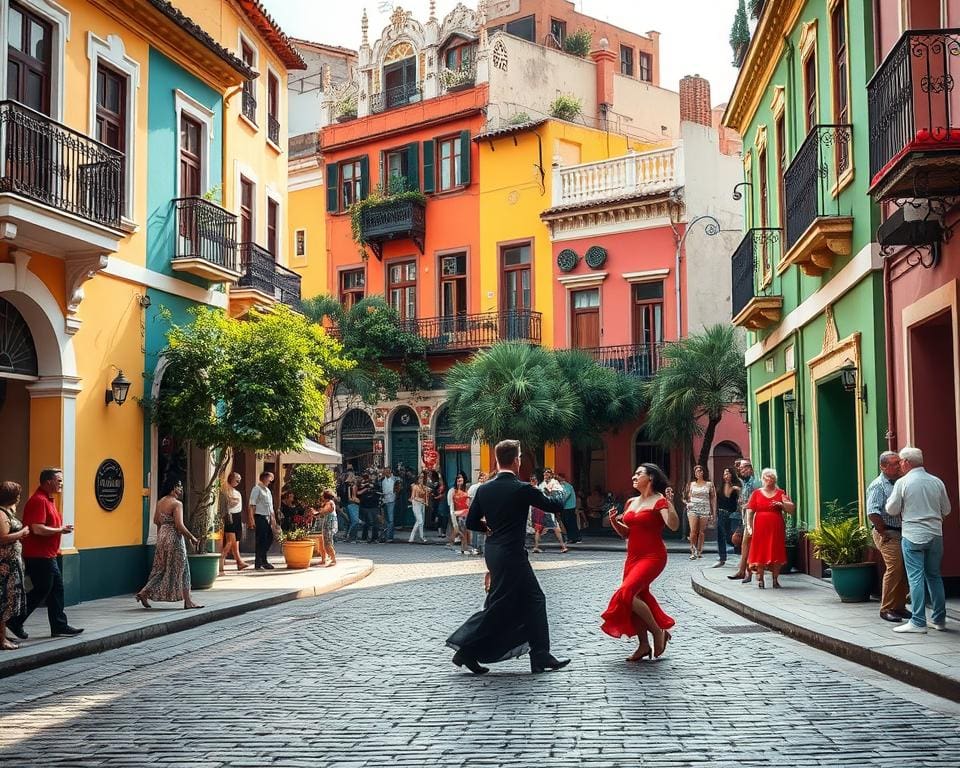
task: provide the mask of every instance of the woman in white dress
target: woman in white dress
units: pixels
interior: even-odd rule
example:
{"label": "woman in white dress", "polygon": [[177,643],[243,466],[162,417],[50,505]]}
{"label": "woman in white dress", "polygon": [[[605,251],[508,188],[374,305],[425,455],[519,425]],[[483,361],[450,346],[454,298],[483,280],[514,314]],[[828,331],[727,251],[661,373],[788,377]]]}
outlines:
{"label": "woman in white dress", "polygon": [[694,469],[694,480],[689,484],[686,501],[688,519],[690,526],[690,534],[691,554],[689,559],[694,560],[702,557],[705,532],[709,524],[716,519],[717,502],[716,489],[709,479],[704,467],[697,465]]}

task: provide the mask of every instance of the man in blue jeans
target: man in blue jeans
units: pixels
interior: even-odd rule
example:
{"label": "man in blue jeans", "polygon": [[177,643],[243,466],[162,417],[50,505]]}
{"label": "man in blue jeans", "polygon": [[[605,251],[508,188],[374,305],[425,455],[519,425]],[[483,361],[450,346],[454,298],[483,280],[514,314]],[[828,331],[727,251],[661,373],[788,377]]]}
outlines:
{"label": "man in blue jeans", "polygon": [[394,517],[397,495],[399,488],[399,478],[393,475],[391,467],[387,466],[384,469],[384,475],[381,481],[382,501],[383,501],[385,520],[385,538],[386,542],[392,542],[394,538]]}
{"label": "man in blue jeans", "polygon": [[904,447],[899,454],[902,476],[895,484],[886,506],[887,514],[901,519],[901,538],[904,563],[909,584],[912,616],[910,621],[893,628],[895,632],[925,634],[927,630],[926,608],[926,592],[929,591],[932,610],[930,624],[935,630],[946,630],[945,592],[940,570],[943,550],[942,520],[950,513],[951,509],[945,485],[940,479],[926,472],[922,451],[914,447]]}

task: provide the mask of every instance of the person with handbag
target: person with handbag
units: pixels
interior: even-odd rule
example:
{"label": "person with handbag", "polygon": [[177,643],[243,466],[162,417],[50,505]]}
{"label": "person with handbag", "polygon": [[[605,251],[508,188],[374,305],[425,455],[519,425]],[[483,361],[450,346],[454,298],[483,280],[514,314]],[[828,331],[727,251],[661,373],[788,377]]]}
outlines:
{"label": "person with handbag", "polygon": [[242,477],[238,472],[231,472],[223,484],[219,497],[219,513],[223,526],[223,540],[221,548],[221,556],[219,568],[219,575],[225,575],[225,564],[227,555],[231,555],[236,564],[237,571],[241,571],[250,566],[243,559],[240,552],[239,541],[242,536],[242,510],[243,504],[242,495],[237,489]]}

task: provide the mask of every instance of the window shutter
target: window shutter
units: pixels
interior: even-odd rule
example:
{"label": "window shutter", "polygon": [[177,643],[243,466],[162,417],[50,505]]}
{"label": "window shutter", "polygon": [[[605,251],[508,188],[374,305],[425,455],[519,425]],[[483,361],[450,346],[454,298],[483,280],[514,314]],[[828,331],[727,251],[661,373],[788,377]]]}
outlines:
{"label": "window shutter", "polygon": [[327,212],[334,213],[338,212],[338,183],[339,179],[338,172],[338,163],[331,162],[326,164],[326,183],[327,199],[326,208]]}
{"label": "window shutter", "polygon": [[419,190],[419,142],[413,142],[407,146],[407,176],[406,181],[408,190]]}
{"label": "window shutter", "polygon": [[460,179],[462,184],[467,187],[471,182],[471,138],[470,131],[466,130],[461,132],[460,137],[461,152],[460,165]]}
{"label": "window shutter", "polygon": [[360,199],[366,199],[369,195],[369,183],[370,179],[369,166],[369,159],[367,155],[365,155],[360,158],[360,174],[361,178],[360,193]]}
{"label": "window shutter", "polygon": [[430,193],[434,192],[435,186],[435,153],[433,140],[427,140],[423,142],[423,186],[422,188],[424,193]]}

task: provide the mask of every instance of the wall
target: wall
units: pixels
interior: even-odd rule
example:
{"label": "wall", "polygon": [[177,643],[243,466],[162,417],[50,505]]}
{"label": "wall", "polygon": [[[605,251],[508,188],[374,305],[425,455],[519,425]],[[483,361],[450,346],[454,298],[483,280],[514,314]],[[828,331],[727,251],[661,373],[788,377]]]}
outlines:
{"label": "wall", "polygon": [[[325,85],[333,87],[352,78],[357,56],[356,52],[314,44],[308,41],[293,40],[307,65],[307,70],[290,72],[287,80],[288,102],[287,135],[293,136],[321,129],[326,123],[327,110],[323,108],[323,101],[330,97]],[[329,78],[325,78],[325,72],[329,72]]]}
{"label": "wall", "polygon": [[[301,296],[307,298],[329,293],[335,289],[329,281],[330,254],[327,248],[326,234],[327,228],[326,201],[324,181],[325,173],[320,155],[305,161],[298,161],[299,170],[291,170],[289,179],[288,208],[287,252],[289,256],[289,264],[301,277]],[[296,232],[299,228],[305,231],[306,242],[305,254],[301,257],[296,256]]]}
{"label": "wall", "polygon": [[613,77],[614,91],[614,102],[613,113],[620,118],[620,127],[632,136],[645,141],[659,141],[680,136],[680,101],[679,93],[627,77],[615,73]]}

